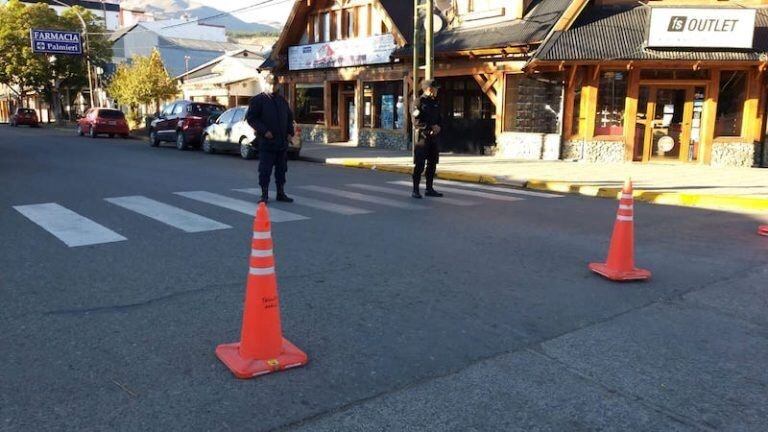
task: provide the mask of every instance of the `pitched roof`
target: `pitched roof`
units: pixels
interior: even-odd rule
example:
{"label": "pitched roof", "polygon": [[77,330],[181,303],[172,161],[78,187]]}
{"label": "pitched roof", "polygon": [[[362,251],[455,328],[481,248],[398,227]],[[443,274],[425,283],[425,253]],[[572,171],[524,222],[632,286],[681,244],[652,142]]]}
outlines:
{"label": "pitched roof", "polygon": [[536,53],[535,59],[545,61],[606,60],[683,60],[748,61],[759,61],[761,53],[768,53],[768,8],[757,9],[754,51],[714,50],[659,50],[645,47],[646,31],[650,14],[650,7],[633,4],[619,7],[599,7],[594,5],[586,7],[570,29],[555,32],[552,36]]}
{"label": "pitched roof", "polygon": [[414,8],[412,1],[400,0],[379,0],[379,1],[390,17],[397,28],[408,43],[412,42],[413,34],[413,26],[414,16],[413,12]]}
{"label": "pitched roof", "polygon": [[170,42],[170,43],[179,47],[193,50],[222,52],[235,51],[241,49],[241,46],[233,43],[202,40],[182,38],[167,37],[163,37],[164,40]]}
{"label": "pitched roof", "polygon": [[[522,18],[483,26],[466,28],[461,27],[450,29],[437,33],[435,37],[435,53],[443,53],[521,46],[541,43],[569,5],[572,0],[533,0],[527,14]],[[402,48],[395,53],[395,57],[405,57],[410,55],[410,46]],[[410,28],[412,33],[413,24]]]}

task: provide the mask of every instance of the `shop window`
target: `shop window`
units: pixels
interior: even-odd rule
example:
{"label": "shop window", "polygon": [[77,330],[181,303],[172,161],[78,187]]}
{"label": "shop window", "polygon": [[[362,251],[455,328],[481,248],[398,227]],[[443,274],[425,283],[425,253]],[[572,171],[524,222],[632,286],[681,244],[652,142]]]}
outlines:
{"label": "shop window", "polygon": [[571,121],[571,134],[574,136],[578,136],[580,132],[581,103],[581,99],[584,76],[582,71],[577,71],[574,83],[574,90],[573,107]]}
{"label": "shop window", "polygon": [[325,117],[324,112],[324,89],[323,84],[298,84],[296,88],[295,105],[295,118],[297,123],[310,124],[324,124]]}
{"label": "shop window", "polygon": [[746,91],[747,74],[746,71],[722,71],[720,79],[720,91],[718,99],[716,120],[715,135],[719,137],[740,136],[742,124],[744,103]]}
{"label": "shop window", "polygon": [[465,99],[463,95],[454,95],[452,103],[452,117],[455,119],[461,119],[465,117],[464,108],[465,110],[464,103]]}
{"label": "shop window", "polygon": [[532,78],[519,74],[506,76],[505,95],[505,107],[504,130],[508,131],[534,133],[560,133],[560,114],[563,86],[560,80],[555,77],[540,76],[536,78]]}
{"label": "shop window", "polygon": [[405,119],[403,93],[403,85],[401,81],[388,81],[382,82],[366,83],[364,87],[364,127],[368,127],[384,129],[405,129]]}
{"label": "shop window", "polygon": [[627,75],[623,72],[617,72],[610,71],[601,73],[599,83],[597,99],[597,109],[595,119],[595,135],[623,135],[624,111],[627,92]]}

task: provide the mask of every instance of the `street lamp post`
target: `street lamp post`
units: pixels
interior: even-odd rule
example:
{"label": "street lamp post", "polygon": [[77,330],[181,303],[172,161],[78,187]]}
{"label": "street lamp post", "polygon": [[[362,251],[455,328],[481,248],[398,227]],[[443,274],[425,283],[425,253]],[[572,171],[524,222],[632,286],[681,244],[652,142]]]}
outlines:
{"label": "street lamp post", "polygon": [[91,108],[95,106],[92,79],[92,75],[90,57],[89,44],[88,31],[86,23],[84,19],[78,10],[60,0],[51,0],[57,4],[66,7],[71,8],[80,20],[82,27],[85,44],[85,55],[87,68],[88,78],[89,96]]}

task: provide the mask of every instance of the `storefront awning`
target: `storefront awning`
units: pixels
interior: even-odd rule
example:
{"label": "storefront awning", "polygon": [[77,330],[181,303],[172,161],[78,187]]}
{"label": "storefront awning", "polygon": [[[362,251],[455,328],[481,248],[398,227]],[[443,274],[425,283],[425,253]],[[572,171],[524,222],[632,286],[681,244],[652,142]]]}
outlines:
{"label": "storefront awning", "polygon": [[684,49],[666,50],[649,49],[645,47],[647,30],[651,8],[645,5],[632,5],[617,7],[601,7],[592,5],[585,9],[574,24],[568,30],[555,32],[549,40],[540,48],[535,56],[535,61],[572,61],[655,60],[724,61],[761,61],[761,54],[768,53],[768,8],[757,9],[754,40],[754,49],[749,51]]}

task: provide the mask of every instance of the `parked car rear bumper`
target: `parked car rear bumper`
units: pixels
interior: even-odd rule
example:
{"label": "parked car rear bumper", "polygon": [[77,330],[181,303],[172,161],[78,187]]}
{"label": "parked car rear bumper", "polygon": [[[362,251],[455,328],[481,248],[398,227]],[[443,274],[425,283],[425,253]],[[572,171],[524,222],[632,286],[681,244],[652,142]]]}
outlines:
{"label": "parked car rear bumper", "polygon": [[111,125],[97,125],[93,128],[95,133],[100,134],[129,134],[130,130],[127,126]]}

